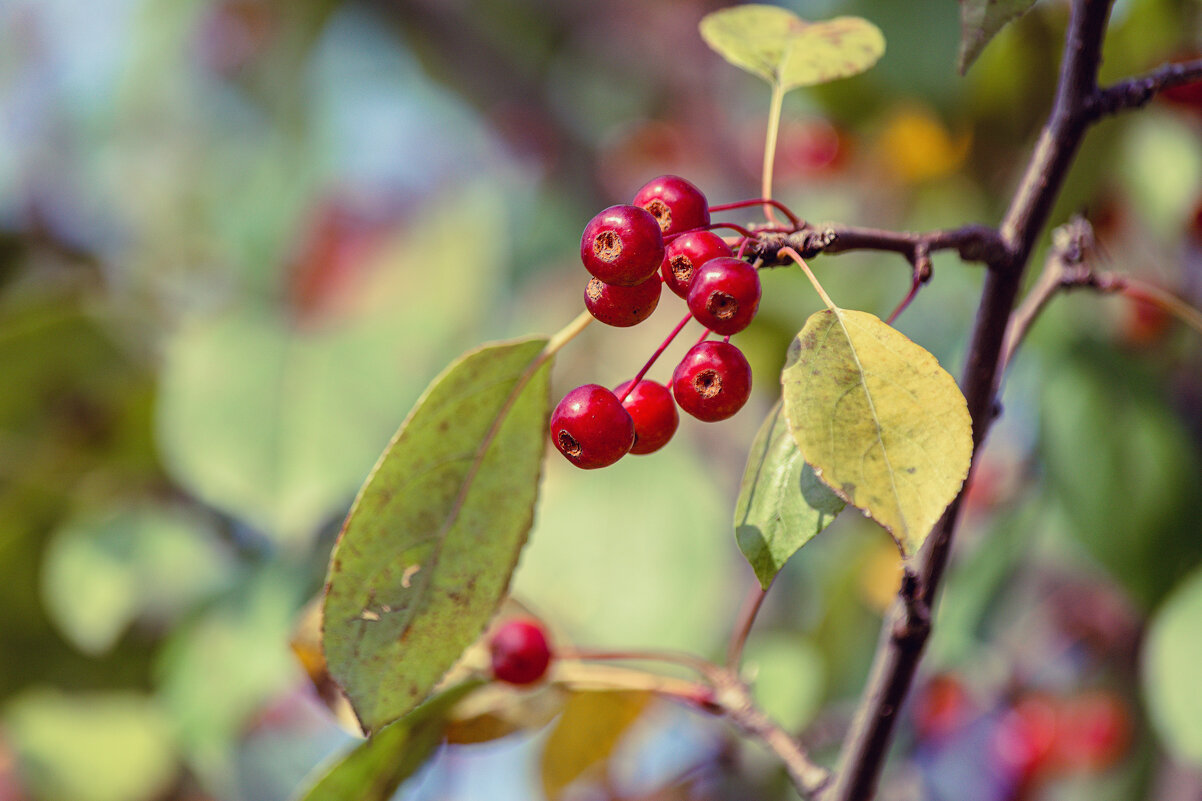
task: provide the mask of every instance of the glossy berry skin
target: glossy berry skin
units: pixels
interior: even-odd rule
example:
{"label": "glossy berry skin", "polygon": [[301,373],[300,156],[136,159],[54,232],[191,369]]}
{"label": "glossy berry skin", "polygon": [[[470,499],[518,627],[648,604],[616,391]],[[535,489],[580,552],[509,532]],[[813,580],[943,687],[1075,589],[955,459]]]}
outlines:
{"label": "glossy berry skin", "polygon": [[656,382],[644,379],[626,395],[630,381],[624,382],[613,390],[616,397],[625,397],[622,403],[634,421],[635,441],[630,453],[638,455],[648,454],[661,449],[671,438],[679,425],[679,416],[672,395],[666,387]]}
{"label": "glossy berry skin", "polygon": [[749,363],[737,347],[723,341],[706,341],[696,345],[688,351],[674,372],[672,382],[672,394],[681,409],[702,421],[713,422],[731,417],[741,409],[750,396],[752,377]]}
{"label": "glossy berry skin", "polygon": [[634,442],[635,432],[633,419],[611,391],[599,385],[587,384],[573,390],[567,394],[552,413],[550,427],[552,440],[561,453],[576,466],[586,469],[600,468],[613,464],[630,451]]}
{"label": "glossy berry skin", "polygon": [[518,619],[503,623],[493,634],[489,642],[492,672],[497,680],[516,685],[527,685],[539,681],[547,672],[552,656],[547,637],[541,625],[532,620]]}
{"label": "glossy berry skin", "polygon": [[647,209],[657,221],[665,237],[670,235],[708,226],[710,222],[710,214],[706,196],[693,184],[680,176],[662,175],[644,185],[634,196],[633,205]]}
{"label": "glossy berry skin", "polygon": [[620,286],[634,286],[647,280],[658,270],[664,255],[663,235],[655,218],[644,209],[634,206],[619,205],[607,208],[592,218],[586,226],[581,238],[580,253],[583,264],[592,275],[605,283]]}
{"label": "glossy berry skin", "polygon": [[693,277],[699,267],[714,258],[733,256],[733,252],[721,237],[709,231],[695,231],[677,237],[666,245],[664,259],[660,269],[664,284],[675,294],[682,298],[687,298]]}
{"label": "glossy berry skin", "polygon": [[692,282],[687,301],[690,310],[697,321],[718,335],[729,336],[743,330],[750,324],[756,313],[761,294],[760,280],[757,271],[744,260],[723,257],[710,260],[699,267]]}
{"label": "glossy berry skin", "polygon": [[591,278],[584,292],[585,305],[595,319],[610,326],[621,327],[633,326],[649,317],[658,305],[661,292],[662,283],[658,275],[654,275],[642,283],[631,287],[608,285],[596,278]]}

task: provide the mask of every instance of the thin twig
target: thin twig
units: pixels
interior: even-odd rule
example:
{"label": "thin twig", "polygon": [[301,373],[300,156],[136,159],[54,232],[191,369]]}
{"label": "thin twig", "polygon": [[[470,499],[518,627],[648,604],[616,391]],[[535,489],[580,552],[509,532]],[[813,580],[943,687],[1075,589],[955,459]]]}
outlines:
{"label": "thin twig", "polygon": [[1140,108],[1161,91],[1197,81],[1202,81],[1202,58],[1164,65],[1142,76],[1125,80],[1097,91],[1090,100],[1086,112],[1094,119],[1124,110]]}
{"label": "thin twig", "polygon": [[766,590],[762,588],[757,580],[752,583],[746,596],[733,629],[729,646],[726,665],[728,669],[737,672],[741,661],[743,650],[751,629],[767,594]]}

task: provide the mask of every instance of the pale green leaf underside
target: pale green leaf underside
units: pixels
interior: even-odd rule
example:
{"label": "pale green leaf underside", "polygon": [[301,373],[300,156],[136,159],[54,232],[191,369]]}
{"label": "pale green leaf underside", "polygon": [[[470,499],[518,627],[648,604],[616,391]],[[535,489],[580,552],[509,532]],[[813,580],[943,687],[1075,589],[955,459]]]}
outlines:
{"label": "pale green leaf underside", "polygon": [[794,553],[824,529],[844,507],[845,503],[817,478],[812,467],[806,463],[789,430],[779,401],[764,421],[751,448],[736,504],[734,522],[737,543],[765,590],[779,571]]}
{"label": "pale green leaf underside", "polygon": [[884,52],[885,42],[883,35],[875,25],[859,17],[841,17],[819,22],[804,21],[788,10],[774,6],[747,4],[707,14],[700,22],[700,32],[707,44],[729,62],[787,90],[798,87],[819,84],[859,74],[872,67]]}
{"label": "pale green leaf underside", "polygon": [[1202,693],[1198,693],[1198,667],[1202,660],[1202,639],[1197,635],[1202,628],[1202,570],[1198,570],[1179,585],[1154,615],[1144,649],[1143,691],[1154,727],[1162,740],[1174,754],[1202,767]]}
{"label": "pale green leaf underside", "polygon": [[385,727],[342,757],[310,788],[298,797],[298,801],[389,801],[403,781],[416,772],[441,742],[447,725],[446,715],[454,705],[479,684],[471,683],[452,688],[426,703],[404,718]]}
{"label": "pale green leaf underside", "polygon": [[550,360],[531,372],[547,340],[539,338],[482,347],[457,360],[426,390],[360,491],[332,556],[324,608],[323,644],[331,674],[342,686],[365,729],[371,732],[418,706],[460,654],[479,635],[502,601],[532,521],[544,448]]}
{"label": "pale green leaf underside", "polygon": [[1035,4],[1036,0],[960,0],[961,12],[961,39],[957,67],[960,74],[964,74],[984,49],[987,44],[1005,25],[1021,16]]}
{"label": "pale green leaf underside", "polygon": [[943,511],[957,495],[968,472],[973,447],[970,416],[964,398],[953,378],[940,366],[934,356],[873,315],[858,310],[823,310],[812,315],[790,348],[789,361],[782,374],[784,412],[796,443],[822,480],[851,505],[856,506],[888,530],[906,556],[916,552]]}

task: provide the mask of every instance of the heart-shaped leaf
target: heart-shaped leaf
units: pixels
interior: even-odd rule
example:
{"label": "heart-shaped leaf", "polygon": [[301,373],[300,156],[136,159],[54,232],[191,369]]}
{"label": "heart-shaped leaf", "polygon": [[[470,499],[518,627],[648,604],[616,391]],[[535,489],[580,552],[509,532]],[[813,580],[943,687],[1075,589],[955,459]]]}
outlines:
{"label": "heart-shaped leaf", "polygon": [[501,603],[531,524],[544,451],[550,361],[541,355],[547,340],[540,338],[482,347],[457,360],[426,390],[360,491],[332,555],[324,609],[324,645],[329,672],[346,693],[365,730],[371,731],[409,712],[428,695],[445,672],[482,631]]}
{"label": "heart-shaped leaf", "polygon": [[751,447],[736,506],[734,521],[737,543],[765,590],[791,556],[830,523],[846,504],[816,477],[812,467],[806,463],[789,430],[779,401],[764,421]]}
{"label": "heart-shaped leaf", "polygon": [[960,0],[961,12],[961,39],[957,67],[961,75],[964,75],[988,43],[1005,25],[1021,16],[1035,4],[1036,0]]}
{"label": "heart-shaped leaf", "polygon": [[834,308],[814,313],[790,347],[788,362],[782,374],[784,410],[793,438],[821,479],[847,502],[860,509],[889,531],[906,557],[917,551],[946,507],[956,497],[967,474],[973,450],[971,423],[965,399],[955,382],[930,353],[870,313]]}
{"label": "heart-shaped leaf", "polygon": [[784,90],[823,83],[859,74],[874,65],[884,52],[885,42],[883,35],[875,25],[859,17],[841,17],[819,22],[807,22],[785,9],[770,5],[747,4],[707,14],[700,22],[700,32],[707,44],[729,62],[761,77]]}

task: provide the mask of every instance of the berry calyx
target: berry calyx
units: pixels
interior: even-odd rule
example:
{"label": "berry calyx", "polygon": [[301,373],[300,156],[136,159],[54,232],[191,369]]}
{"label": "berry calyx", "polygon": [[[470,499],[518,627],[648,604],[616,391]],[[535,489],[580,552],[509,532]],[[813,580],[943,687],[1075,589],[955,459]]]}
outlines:
{"label": "berry calyx", "polygon": [[658,305],[662,284],[658,275],[654,275],[640,284],[629,287],[607,284],[596,278],[591,278],[584,292],[585,305],[594,318],[603,323],[617,327],[627,327],[632,326],[648,318]]}
{"label": "berry calyx", "polygon": [[681,409],[704,422],[714,422],[731,417],[741,409],[750,396],[752,374],[749,363],[737,347],[723,341],[706,341],[696,345],[688,351],[674,372],[672,382],[672,394]]}
{"label": "berry calyx", "polygon": [[592,218],[583,231],[580,246],[580,253],[583,264],[592,275],[607,284],[622,286],[634,286],[647,280],[657,271],[663,259],[664,249],[663,237],[657,220],[646,210],[636,206],[618,205],[607,208]]}
{"label": "berry calyx", "polygon": [[633,205],[644,208],[654,216],[665,236],[708,226],[710,222],[710,214],[706,197],[695,185],[683,178],[673,175],[662,175],[648,182],[634,196]]}
{"label": "berry calyx", "polygon": [[551,438],[558,450],[576,466],[586,469],[600,468],[613,464],[629,451],[634,443],[635,431],[632,417],[609,389],[595,384],[587,384],[572,390],[561,401],[552,414],[550,424]]}
{"label": "berry calyx", "polygon": [[666,387],[656,382],[643,379],[631,389],[631,381],[624,382],[613,390],[616,397],[623,398],[622,403],[633,419],[635,431],[635,441],[629,453],[640,455],[652,453],[663,447],[671,438],[678,427],[679,417],[671,394]]}
{"label": "berry calyx", "polygon": [[543,627],[534,620],[518,619],[503,623],[493,634],[489,642],[492,673],[497,680],[516,685],[527,685],[539,681],[546,673],[552,658],[551,650]]}
{"label": "berry calyx", "polygon": [[734,253],[721,237],[709,231],[694,231],[677,237],[666,245],[664,259],[660,270],[663,281],[668,288],[681,298],[687,298],[691,283],[697,269],[712,259],[722,257],[732,257]]}
{"label": "berry calyx", "polygon": [[698,322],[717,334],[728,336],[743,330],[750,324],[756,313],[761,294],[758,272],[746,262],[736,258],[723,257],[710,260],[701,266],[694,276],[687,300],[689,308]]}

